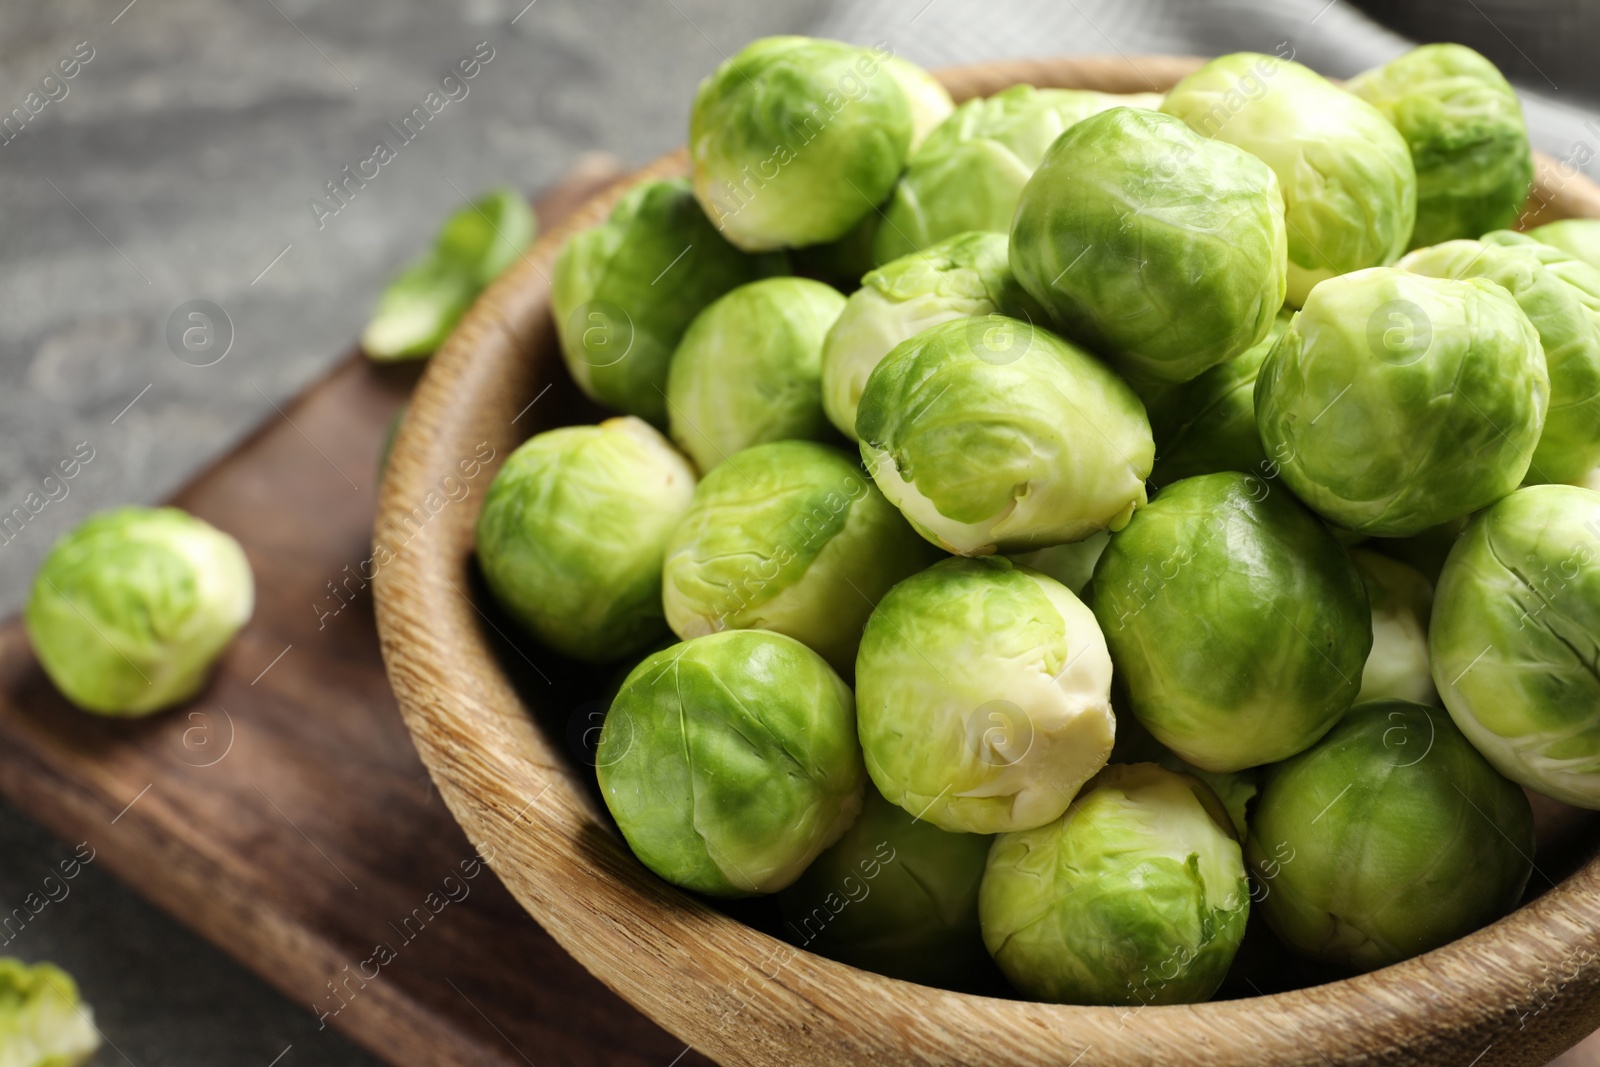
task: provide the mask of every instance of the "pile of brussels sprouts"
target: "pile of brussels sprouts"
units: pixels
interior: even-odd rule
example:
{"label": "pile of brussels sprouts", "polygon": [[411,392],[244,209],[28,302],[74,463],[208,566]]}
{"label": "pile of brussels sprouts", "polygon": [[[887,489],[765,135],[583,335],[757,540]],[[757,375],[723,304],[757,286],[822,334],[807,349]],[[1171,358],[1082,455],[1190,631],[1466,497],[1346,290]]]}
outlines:
{"label": "pile of brussels sprouts", "polygon": [[1163,96],[1016,87],[956,106],[928,75],[883,51],[785,36],[754,42],[700,85],[688,131],[693,180],[644,181],[559,253],[550,300],[566,363],[579,387],[619,417],[540,433],[511,454],[489,492],[478,529],[478,560],[493,596],[541,644],[585,664],[633,663],[611,701],[594,756],[603,798],[635,855],[669,883],[717,898],[775,894],[791,940],[865,968],[957,989],[978,986],[991,958],[1022,995],[1065,1003],[1138,1005],[1206,1000],[1229,973],[1247,928],[1336,973],[1380,968],[1471,933],[1521,900],[1535,848],[1529,790],[1600,809],[1600,494],[1580,484],[1600,465],[1600,222],[1513,233],[1533,168],[1519,103],[1499,71],[1469,48],[1427,45],[1339,87],[1288,59],[1243,53],[1211,61]]}

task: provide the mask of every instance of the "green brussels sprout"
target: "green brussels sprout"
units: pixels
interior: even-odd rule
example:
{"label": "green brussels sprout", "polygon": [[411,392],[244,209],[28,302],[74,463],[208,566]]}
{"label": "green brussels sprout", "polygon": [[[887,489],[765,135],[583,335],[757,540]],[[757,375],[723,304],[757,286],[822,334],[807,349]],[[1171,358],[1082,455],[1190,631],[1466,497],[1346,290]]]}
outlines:
{"label": "green brussels sprout", "polygon": [[934,325],[895,347],[871,373],[861,397],[856,420],[862,458],[878,485],[923,536],[946,550],[965,555],[1027,550],[1085,538],[1102,529],[1118,530],[1146,499],[1145,484],[1155,453],[1143,407],[1134,393],[1102,363],[1041,327],[991,314]]}
{"label": "green brussels sprout", "polygon": [[1145,400],[1158,450],[1150,481],[1158,487],[1196,475],[1232,470],[1248,473],[1266,473],[1272,469],[1262,446],[1255,419],[1253,389],[1261,366],[1279,336],[1289,327],[1290,314],[1279,312],[1264,339],[1241,354],[1201,373],[1191,381],[1151,392]]}
{"label": "green brussels sprout", "polygon": [[1262,161],[1227,143],[1202,139],[1176,118],[1146,109],[1114,108],[1076,123],[1052,145],[1021,193],[1011,231],[1010,262],[1020,284],[1046,308],[1067,335],[1112,359],[1130,380],[1161,384],[1184,382],[1248,349],[1265,337],[1285,297],[1286,232],[1278,179]]}
{"label": "green brussels sprout", "polygon": [[1307,748],[1332,727],[1355,700],[1372,639],[1369,607],[1358,571],[1326,527],[1283,490],[1249,474],[1222,472],[1183,480],[1164,488],[1113,540],[1096,566],[1089,597],[1135,717],[1164,745],[1194,766],[1221,773],[1281,760]]}
{"label": "green brussels sprout", "polygon": [[709,217],[731,243],[750,252],[820,244],[840,239],[886,198],[906,163],[923,99],[915,110],[900,82],[905,72],[888,67],[886,49],[863,49],[835,41],[779,35],[757,40],[720,65],[698,88],[691,110],[689,148],[695,194]]}
{"label": "green brussels sprout", "polygon": [[385,287],[360,342],[369,359],[384,361],[423,357],[439,348],[480,292],[518,258],[532,241],[537,227],[526,197],[511,188],[496,188],[451,216],[437,235],[431,250],[410,264]]}
{"label": "green brussels sprout", "polygon": [[233,537],[176,508],[123,507],[95,514],[56,542],[38,570],[23,614],[27,632],[40,664],[62,694],[81,709],[108,716],[140,717],[191,699],[203,688],[212,665],[251,616],[254,602],[253,577],[243,550]]}
{"label": "green brussels sprout", "polygon": [[1371,268],[1320,283],[1267,358],[1255,384],[1255,409],[1262,440],[1290,488],[1325,519],[1359,533],[1387,537],[1408,536],[1484,506],[1514,490],[1526,474],[1545,419],[1550,384],[1537,332],[1508,292],[1486,279],[1434,279],[1394,268]]}
{"label": "green brussels sprout", "polygon": [[1417,209],[1417,175],[1406,141],[1376,108],[1296,62],[1253,53],[1237,53],[1215,59],[1176,85],[1163,100],[1162,111],[1181,117],[1200,135],[1233,144],[1259,157],[1278,175],[1288,230],[1287,303],[1300,308],[1318,281],[1356,270],[1393,263],[1409,246]]}
{"label": "green brussels sprout", "polygon": [[949,92],[940,81],[923,68],[897,56],[889,55],[884,60],[884,67],[905,94],[910,110],[912,129],[909,151],[915,152],[931,133],[951,115],[955,107]]}
{"label": "green brussels sprout", "polygon": [[802,877],[779,896],[780,908],[797,943],[830,958],[892,977],[944,987],[966,987],[990,968],[978,921],[978,894],[992,837],[985,835],[946,832],[901,810],[868,787],[861,815],[842,838],[813,862]]}
{"label": "green brussels sprout", "polygon": [[822,361],[823,406],[832,425],[852,440],[857,440],[855,424],[860,395],[870,374],[892,348],[930,326],[954,319],[1000,313],[1035,321],[1043,320],[1042,311],[1015,282],[1008,263],[1006,238],[1001,233],[964,233],[903,257],[867,274],[839,314],[824,343]]}
{"label": "green brussels sprout", "polygon": [[734,455],[704,478],[667,548],[661,589],[667,621],[680,637],[692,638],[726,629],[759,628],[787,634],[821,654],[840,674],[850,675],[864,624],[879,598],[896,582],[932,562],[935,555],[846,453],[811,442],[787,441],[757,446]]}
{"label": "green brussels sprout", "polygon": [[1554,247],[1591,266],[1600,269],[1600,219],[1577,218],[1556,221],[1535,228],[1528,232],[1527,236],[1544,244]]}
{"label": "green brussels sprout", "polygon": [[1254,812],[1244,855],[1261,888],[1254,899],[1274,933],[1296,953],[1348,970],[1370,971],[1438,947],[1499,917],[1516,904],[1529,877],[1535,842],[1527,797],[1486,762],[1441,710],[1403,701],[1380,701],[1359,705],[1313,749],[1269,770]]}
{"label": "green brussels sprout", "polygon": [[1081,541],[1065,543],[1025,553],[1014,553],[1009,556],[1013,563],[1039,572],[1058,581],[1076,596],[1081,596],[1092,575],[1095,565],[1109,543],[1111,535],[1109,531],[1102,530]]}
{"label": "green brussels sprout", "polygon": [[966,231],[1008,233],[1022,187],[1056,138],[1070,126],[1091,114],[1128,103],[1124,98],[1098,92],[1039,88],[1018,84],[986,98],[965,101],[915,150],[884,211],[884,224],[877,230],[874,257],[882,265]]}
{"label": "green brussels sprout", "polygon": [[70,975],[54,965],[42,962],[30,965],[17,958],[0,958],[0,1065],[7,1067],[76,1067],[87,1062],[102,1042],[90,1008],[82,1002],[78,987]]}
{"label": "green brussels sprout", "polygon": [[1433,676],[1446,708],[1470,741],[1504,775],[1535,791],[1579,807],[1600,808],[1600,687],[1594,653],[1600,613],[1600,494],[1580,487],[1549,485],[1520,489],[1475,517],[1450,552],[1436,590],[1429,637]]}
{"label": "green brussels sprout", "polygon": [[648,181],[633,188],[618,202],[606,222],[573,235],[562,248],[552,268],[551,308],[566,366],[581,389],[595,401],[665,428],[667,424],[666,386],[670,358],[693,318],[716,298],[751,280],[786,271],[783,256],[749,256],[725,242],[702,212],[684,179]]}
{"label": "green brussels sprout", "polygon": [[1600,492],[1600,467],[1598,467],[1583,478],[1574,483],[1574,484],[1592,491]]}
{"label": "green brussels sprout", "polygon": [[1052,1002],[1097,1005],[1185,1004],[1208,999],[1221,983],[1242,940],[1251,902],[1240,846],[1216,797],[1198,780],[1148,763],[1109,766],[1085,787],[1062,818],[1035,829],[1002,834],[991,849],[978,903],[985,944],[1012,984],[1027,996]]}
{"label": "green brussels sprout", "polygon": [[744,447],[788,439],[821,439],[833,436],[821,400],[822,342],[845,305],[845,298],[830,286],[809,279],[783,277],[751,282],[728,293],[703,310],[688,328],[673,357],[666,385],[671,437],[705,474]]}
{"label": "green brussels sprout", "polygon": [[984,833],[1033,828],[1059,818],[1083,783],[1104,766],[1114,740],[1115,723],[1109,700],[1111,663],[1093,614],[1060,583],[999,558],[947,559],[899,583],[885,595],[867,622],[856,664],[859,731],[869,774],[883,796],[908,812],[945,830]]}
{"label": "green brussels sprout", "polygon": [[603,798],[635,855],[656,874],[679,886],[721,898],[776,892],[795,881],[808,865],[848,829],[860,811],[865,783],[851,691],[821,657],[790,637],[765,631],[741,630],[718,633],[678,644],[647,657],[628,676],[608,712],[596,750],[596,769]]}
{"label": "green brussels sprout", "polygon": [[1417,47],[1385,65],[1362,73],[1349,81],[1345,88],[1377,108],[1397,129],[1409,147],[1417,178],[1416,222],[1409,247],[1418,248],[1460,238],[1472,238],[1513,224],[1529,196],[1533,175],[1532,155],[1520,104],[1512,88],[1494,64],[1474,50],[1456,43],[1437,43]]}
{"label": "green brussels sprout", "polygon": [[611,661],[640,651],[665,635],[660,595],[663,557],[670,534],[689,507],[696,483],[691,467],[654,428],[634,417],[618,417],[594,426],[566,427],[535,435],[509,456],[489,488],[476,533],[479,564],[494,598],[540,641],[566,655],[592,664]]}
{"label": "green brussels sprout", "polygon": [[1432,678],[1429,658],[1427,629],[1433,603],[1433,588],[1428,579],[1413,567],[1367,548],[1349,552],[1364,584],[1371,609],[1373,643],[1364,668],[1356,703],[1389,699],[1436,705],[1440,703]]}
{"label": "green brussels sprout", "polygon": [[[1486,235],[1484,239],[1451,241],[1410,253],[1397,264],[1403,269],[1433,277],[1456,278],[1482,277],[1506,289],[1538,332],[1550,384],[1547,416],[1526,477],[1534,482],[1565,482],[1580,477],[1600,462],[1600,272],[1550,247],[1508,232]],[[1560,274],[1545,266],[1544,260],[1561,261]]]}

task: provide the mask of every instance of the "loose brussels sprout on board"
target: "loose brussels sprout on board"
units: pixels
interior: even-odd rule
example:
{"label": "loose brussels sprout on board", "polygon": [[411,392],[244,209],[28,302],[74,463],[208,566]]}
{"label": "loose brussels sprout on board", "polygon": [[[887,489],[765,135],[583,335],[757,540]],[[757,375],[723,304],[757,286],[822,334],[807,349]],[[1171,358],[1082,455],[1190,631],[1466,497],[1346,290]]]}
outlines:
{"label": "loose brussels sprout on board", "polygon": [[536,223],[528,201],[515,190],[499,187],[452,215],[438,234],[431,249],[396,276],[384,290],[360,341],[369,358],[383,361],[421,357],[431,354],[440,346],[481,291],[521,255],[534,238]]}
{"label": "loose brussels sprout on board", "polygon": [[636,415],[663,429],[667,424],[666,391],[669,361],[687,326],[704,307],[738,285],[785,270],[782,256],[753,257],[725,242],[697,204],[686,180],[647,181],[633,188],[620,200],[604,223],[574,235],[561,249],[553,265],[550,298],[552,315],[568,372],[590,398],[621,413]]}
{"label": "loose brussels sprout on board", "polygon": [[0,1065],[7,1067],[76,1067],[87,1062],[102,1043],[90,1008],[82,1003],[78,987],[69,974],[48,963],[28,964],[17,958],[0,958]]}
{"label": "loose brussels sprout on board", "polygon": [[636,857],[668,882],[713,896],[732,897],[775,892],[793,883],[822,851],[839,839],[860,813],[865,783],[851,691],[818,655],[784,634],[737,629],[681,643],[647,657],[628,676],[607,714],[595,756],[602,796]]}
{"label": "loose brussels sprout on board", "polygon": [[1483,277],[1507,289],[1538,332],[1550,385],[1547,416],[1526,477],[1530,482],[1566,482],[1580,477],[1600,462],[1600,272],[1551,248],[1516,234],[1487,234],[1484,239],[1451,241],[1410,253],[1399,262],[1400,268],[1434,277]]}
{"label": "loose brussels sprout on board", "polygon": [[1114,108],[1074,124],[1051,147],[1021,193],[1011,231],[1010,260],[1019,283],[1046,308],[1067,336],[1112,359],[1132,381],[1180,383],[1245,351],[1265,337],[1284,300],[1286,241],[1283,201],[1275,174],[1257,158],[1223,141],[1202,139],[1176,118],[1146,109]]}
{"label": "loose brussels sprout on board", "polygon": [[821,367],[823,340],[845,305],[845,298],[830,286],[808,279],[784,277],[761,280],[734,289],[703,310],[688,327],[672,359],[667,381],[668,418],[672,438],[704,474],[735,453],[751,445],[786,439],[820,439],[833,436],[821,403]]}
{"label": "loose brussels sprout on board", "polygon": [[875,261],[884,264],[967,231],[1009,232],[1019,193],[1051,144],[1070,126],[1092,114],[1117,106],[1157,107],[1161,97],[1132,99],[1091,91],[1036,88],[1017,84],[993,95],[966,101],[917,148],[883,212],[883,224],[876,230]]}
{"label": "loose brussels sprout on board", "polygon": [[1369,549],[1359,548],[1349,552],[1365,585],[1371,610],[1373,638],[1372,648],[1364,667],[1357,703],[1383,699],[1396,699],[1425,704],[1440,704],[1430,669],[1427,630],[1433,602],[1433,588],[1426,578],[1413,567]]}
{"label": "loose brussels sprout on board", "polygon": [[1240,847],[1217,797],[1200,781],[1147,763],[1109,766],[1085,787],[1062,818],[1035,829],[1002,834],[992,846],[980,894],[980,914],[986,946],[1011,982],[1028,996],[1057,1003],[1142,1006],[1206,1000],[1220,985],[1244,935],[1251,899]]}
{"label": "loose brussels sprout on board", "polygon": [[879,598],[896,582],[932,562],[936,555],[849,457],[831,446],[789,440],[757,446],[735,455],[705,478],[667,546],[661,593],[668,623],[681,638],[695,637],[726,629],[760,628],[787,634],[821,654],[841,675],[851,676],[863,626]]}
{"label": "loose brussels sprout on board", "polygon": [[140,717],[188,700],[201,690],[215,661],[249,619],[254,605],[253,574],[237,540],[177,508],[121,507],[96,514],[57,541],[39,568],[24,610],[25,625],[36,656],[56,687],[79,708],[107,716]]}
{"label": "loose brussels sprout on board", "polygon": [[1003,234],[967,232],[896,260],[865,275],[826,336],[822,358],[822,403],[833,426],[852,440],[857,440],[855,424],[860,397],[869,375],[890,350],[928,327],[954,319],[998,313],[1037,322],[1043,320],[1043,312],[1016,283],[1008,263],[1007,240]]}
{"label": "loose brussels sprout on board", "polygon": [[1284,759],[1310,746],[1337,722],[1355,699],[1372,640],[1371,621],[1360,575],[1328,530],[1287,493],[1255,476],[1225,472],[1183,480],[1165,488],[1112,541],[1096,567],[1088,596],[1129,699],[1130,710],[1157,740],[1188,762],[1211,771],[1232,771]]}
{"label": "loose brussels sprout on board", "polygon": [[588,662],[608,662],[640,651],[665,635],[660,595],[663,556],[669,536],[688,508],[695,488],[694,472],[662,435],[640,419],[621,416],[595,426],[566,427],[535,435],[511,454],[491,484],[477,527],[477,555],[486,581],[496,600],[540,641],[566,655]]}
{"label": "loose brussels sprout on board", "polygon": [[1293,492],[1329,521],[1366,535],[1402,538],[1470,512],[1511,492],[1525,478],[1545,420],[1550,385],[1538,334],[1510,294],[1487,279],[1435,279],[1392,268],[1372,268],[1320,283],[1265,361],[1255,385],[1255,409],[1263,444]]}
{"label": "loose brussels sprout on board", "polygon": [[1600,219],[1564,219],[1529,230],[1527,236],[1547,245],[1554,247],[1600,270]]}
{"label": "loose brussels sprout on board", "polygon": [[1185,120],[1199,135],[1238,146],[1262,159],[1278,176],[1287,220],[1287,303],[1300,308],[1318,281],[1364,268],[1392,264],[1409,247],[1417,209],[1417,176],[1406,141],[1376,108],[1296,62],[1254,53],[1238,53],[1217,58],[1181,81],[1165,97],[1161,110]]}
{"label": "loose brussels sprout on board", "polygon": [[1280,311],[1265,338],[1241,354],[1203,372],[1187,383],[1148,391],[1145,400],[1158,452],[1150,480],[1158,487],[1192,476],[1228,470],[1265,475],[1273,469],[1262,447],[1255,416],[1253,390],[1261,366],[1279,336],[1289,327],[1290,315]]}
{"label": "loose brussels sprout on board", "polygon": [[870,374],[858,408],[856,427],[864,463],[883,492],[927,539],[951,552],[968,555],[1027,550],[1085,538],[1103,529],[1120,529],[1146,498],[1145,484],[1155,451],[1144,409],[1132,390],[1099,361],[1040,327],[996,314],[946,322],[921,332],[893,349]]}
{"label": "loose brussels sprout on board", "polygon": [[1262,888],[1255,899],[1273,931],[1296,952],[1343,969],[1366,972],[1433,949],[1497,918],[1515,906],[1530,875],[1535,840],[1528,799],[1476,752],[1442,710],[1402,701],[1379,701],[1358,706],[1314,748],[1269,770],[1252,819],[1245,855]]}
{"label": "loose brussels sprout on board", "polygon": [[1464,734],[1501,773],[1535,791],[1584,808],[1600,808],[1600,686],[1594,654],[1600,616],[1600,494],[1580,487],[1547,485],[1520,489],[1475,517],[1450,552],[1439,581],[1429,632],[1433,676],[1446,707]]}
{"label": "loose brussels sprout on board", "polygon": [[1461,238],[1472,238],[1513,224],[1527,199],[1533,179],[1532,155],[1520,104],[1510,84],[1492,63],[1474,50],[1452,42],[1418,46],[1387,64],[1351,78],[1345,88],[1376,107],[1395,126],[1409,147],[1417,178],[1416,222],[1409,247],[1418,248]]}
{"label": "loose brussels sprout on board", "polygon": [[1115,724],[1109,700],[1111,662],[1092,612],[1058,582],[1000,559],[947,559],[899,583],[882,599],[868,621],[857,658],[856,677],[860,736],[869,773],[882,795],[913,815],[946,830],[985,833],[1037,827],[1059,817],[1081,785],[1104,765],[1113,743]]}
{"label": "loose brussels sprout on board", "polygon": [[891,55],[883,45],[870,50],[828,40],[783,36],[756,40],[719,66],[698,88],[690,115],[689,146],[695,194],[718,230],[737,247],[754,252],[819,244],[839,239],[887,197],[909,158],[916,116],[898,75],[885,64]]}
{"label": "loose brussels sprout on board", "polygon": [[785,934],[807,948],[846,963],[902,979],[953,988],[966,987],[990,968],[978,921],[978,892],[992,838],[986,835],[947,832],[902,810],[868,787],[861,816],[837,843],[817,858],[800,879],[783,892],[778,900],[787,924]]}

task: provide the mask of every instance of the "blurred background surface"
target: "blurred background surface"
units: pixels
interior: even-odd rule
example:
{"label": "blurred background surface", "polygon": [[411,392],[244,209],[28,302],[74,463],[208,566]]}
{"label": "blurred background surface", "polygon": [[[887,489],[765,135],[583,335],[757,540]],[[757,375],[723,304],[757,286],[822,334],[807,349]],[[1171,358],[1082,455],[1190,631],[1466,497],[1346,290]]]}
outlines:
{"label": "blurred background surface", "polygon": [[[0,610],[12,612],[50,541],[95,509],[117,502],[153,502],[167,495],[349,352],[383,278],[416,252],[462,199],[501,182],[533,192],[556,181],[583,153],[601,151],[637,164],[682,143],[693,86],[724,57],[757,35],[805,31],[888,45],[928,66],[1030,54],[1272,51],[1287,40],[1303,62],[1338,77],[1390,59],[1412,41],[1457,40],[1485,52],[1523,89],[1535,146],[1561,159],[1590,160],[1600,145],[1600,4],[1587,2],[1304,0],[764,0],[342,0],[55,0],[0,6],[0,113],[10,112],[62,58],[79,58],[79,73],[0,150],[0,516],[17,506],[83,441],[95,455],[63,495],[0,536]],[[95,1065],[363,1065],[375,1062],[93,866],[3,952],[58,962],[78,977],[109,1039]],[[450,103],[338,212],[319,221],[308,205],[426,95],[460,58],[491,53],[465,98]],[[71,848],[0,805],[0,912],[10,911]],[[224,310],[232,343],[219,363],[197,368],[173,356],[166,332],[179,307],[200,299]]]}

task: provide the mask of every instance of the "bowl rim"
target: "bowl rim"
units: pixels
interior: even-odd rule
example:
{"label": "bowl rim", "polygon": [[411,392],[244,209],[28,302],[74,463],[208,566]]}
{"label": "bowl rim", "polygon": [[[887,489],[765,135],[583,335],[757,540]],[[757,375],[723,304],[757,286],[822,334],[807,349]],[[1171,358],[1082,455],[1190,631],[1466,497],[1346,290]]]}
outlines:
{"label": "bowl rim", "polygon": [[[1600,856],[1523,908],[1464,938],[1391,967],[1328,984],[1248,999],[1144,1008],[1076,1007],[957,993],[890,979],[825,959],[745,925],[659,880],[639,863],[615,834],[559,743],[538,727],[493,651],[497,639],[512,643],[470,599],[474,530],[483,492],[504,456],[535,428],[526,416],[562,372],[549,312],[549,275],[555,255],[568,236],[603,219],[626,190],[641,181],[687,174],[687,154],[680,148],[594,194],[489,289],[429,363],[389,456],[374,533],[376,617],[387,671],[415,747],[454,817],[521,906],[601,981],[680,1039],[725,1064],[817,1065],[871,1058],[874,1063],[1121,1064],[1399,1063],[1416,1064],[1543,1063],[1600,1026],[1600,876]],[[1169,56],[1079,56],[984,63],[935,72],[959,101],[1015,84],[1131,92],[1169,87],[1204,60]],[[1600,217],[1600,188],[1540,156],[1536,194],[1553,217]]]}

